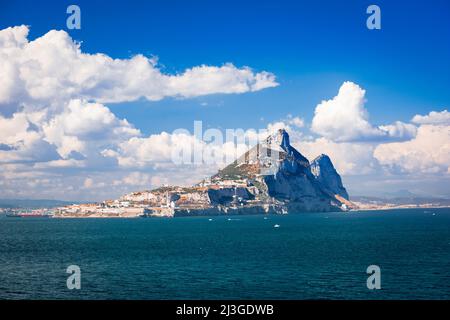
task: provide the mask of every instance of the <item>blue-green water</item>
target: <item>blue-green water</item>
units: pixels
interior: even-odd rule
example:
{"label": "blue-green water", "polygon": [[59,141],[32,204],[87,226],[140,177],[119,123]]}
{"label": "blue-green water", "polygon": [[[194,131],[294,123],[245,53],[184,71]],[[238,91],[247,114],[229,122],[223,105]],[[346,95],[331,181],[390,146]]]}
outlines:
{"label": "blue-green water", "polygon": [[[266,220],[261,216],[224,217],[202,218],[197,217],[168,219],[77,219],[13,218],[0,217],[0,298],[23,299],[242,299],[450,299],[450,209],[402,210],[343,213],[294,214],[283,216],[269,216]],[[81,290],[68,290],[66,286],[66,267],[73,264],[81,266]],[[381,290],[368,290],[366,268],[373,263],[381,268]]]}

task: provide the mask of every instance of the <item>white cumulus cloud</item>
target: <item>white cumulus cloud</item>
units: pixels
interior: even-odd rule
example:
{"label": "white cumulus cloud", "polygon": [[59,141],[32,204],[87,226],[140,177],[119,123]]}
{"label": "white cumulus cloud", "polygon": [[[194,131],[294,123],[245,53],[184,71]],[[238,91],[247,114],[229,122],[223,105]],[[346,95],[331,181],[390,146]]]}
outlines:
{"label": "white cumulus cloud", "polygon": [[55,116],[47,122],[42,125],[44,140],[58,147],[58,152],[62,157],[66,157],[73,151],[83,154],[86,150],[86,145],[100,140],[105,140],[111,143],[118,141],[126,140],[127,138],[140,135],[140,131],[135,128],[124,119],[119,119],[104,105],[97,103],[89,103],[84,100],[75,99],[70,101],[62,113]]}
{"label": "white cumulus cloud", "polygon": [[418,128],[417,136],[411,141],[388,143],[378,145],[374,151],[374,157],[383,165],[395,171],[415,174],[428,173],[448,173],[450,166],[450,126],[438,125],[423,125]]}
{"label": "white cumulus cloud", "polygon": [[142,55],[137,55],[129,59],[114,59],[102,53],[92,54],[82,53],[80,44],[75,42],[65,31],[52,30],[32,41],[27,39],[29,28],[24,26],[6,28],[0,32],[0,105],[7,107],[23,105],[29,108],[44,107],[74,98],[92,100],[100,103],[132,101],[142,97],[154,101],[169,97],[192,97],[220,93],[240,93],[256,91],[278,85],[273,74],[265,71],[257,73],[248,67],[238,68],[230,63],[219,66],[211,66],[203,65],[190,68],[178,74],[165,74],[159,69],[156,58],[148,58]]}
{"label": "white cumulus cloud", "polygon": [[428,115],[415,115],[412,120],[412,122],[419,124],[433,124],[440,125],[438,124],[450,125],[450,113],[446,110],[444,110],[440,112],[435,111],[431,111]]}
{"label": "white cumulus cloud", "polygon": [[362,175],[372,173],[374,173],[377,168],[377,162],[373,157],[374,146],[372,144],[364,143],[352,143],[344,142],[340,143],[334,142],[322,137],[312,140],[298,140],[293,142],[293,145],[304,155],[311,161],[321,154],[326,154],[331,158],[334,165],[339,174],[346,175]]}
{"label": "white cumulus cloud", "polygon": [[398,121],[395,124],[376,127],[369,122],[369,117],[368,112],[365,107],[365,90],[353,82],[346,81],[341,86],[337,95],[332,99],[323,101],[317,105],[312,123],[311,130],[316,133],[328,139],[339,142],[354,141],[368,141],[388,139],[395,139],[400,140],[405,139],[409,139],[415,136],[416,130],[416,126]]}

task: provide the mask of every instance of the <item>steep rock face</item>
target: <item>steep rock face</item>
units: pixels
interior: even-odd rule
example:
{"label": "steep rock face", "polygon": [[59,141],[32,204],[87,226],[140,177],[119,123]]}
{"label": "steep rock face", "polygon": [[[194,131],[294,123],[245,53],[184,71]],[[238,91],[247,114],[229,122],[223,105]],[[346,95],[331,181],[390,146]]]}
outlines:
{"label": "steep rock face", "polygon": [[261,214],[276,214],[346,210],[354,208],[354,204],[349,201],[347,192],[342,184],[342,180],[328,157],[324,155],[319,156],[311,163],[298,151],[290,145],[289,136],[285,130],[280,130],[251,149],[235,161],[221,170],[215,175],[193,186],[165,186],[149,191],[134,192],[121,197],[121,201],[128,201],[148,206],[146,214],[150,216],[185,216],[208,215]]}
{"label": "steep rock face", "polygon": [[335,169],[330,159],[327,155],[323,154],[314,159],[311,163],[311,171],[317,181],[319,182],[323,189],[324,189],[332,194],[336,194],[342,197],[347,200],[350,198],[343,184],[340,176]]}
{"label": "steep rock face", "polygon": [[239,159],[219,172],[215,177],[222,179],[229,179],[244,178],[252,180],[260,191],[260,198],[281,202],[287,207],[289,211],[333,211],[340,210],[342,203],[328,189],[324,188],[312,173],[310,164],[307,158],[290,145],[289,136],[285,130],[279,130],[276,134],[272,135],[246,153]]}
{"label": "steep rock face", "polygon": [[208,196],[212,205],[228,205],[237,199],[250,200],[254,199],[254,195],[249,192],[246,188],[239,187],[235,188],[208,189]]}
{"label": "steep rock face", "polygon": [[328,194],[316,180],[311,171],[310,164],[307,158],[290,145],[289,136],[285,130],[280,130],[276,135],[274,141],[281,149],[278,162],[277,170],[271,175],[265,175],[264,180],[267,187],[269,196],[286,202],[289,210],[316,211],[323,211],[336,210],[341,204],[332,194]]}

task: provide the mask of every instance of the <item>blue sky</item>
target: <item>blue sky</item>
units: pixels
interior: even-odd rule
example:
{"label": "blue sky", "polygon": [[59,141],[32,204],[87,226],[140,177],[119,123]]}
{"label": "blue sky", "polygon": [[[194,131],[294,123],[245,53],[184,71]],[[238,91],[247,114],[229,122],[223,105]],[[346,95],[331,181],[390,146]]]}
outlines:
{"label": "blue sky", "polygon": [[[8,67],[3,78],[0,73],[0,108],[0,185],[4,186],[0,197],[36,198],[103,199],[141,188],[153,187],[165,182],[178,183],[184,177],[172,169],[162,170],[159,161],[144,159],[137,152],[169,144],[161,133],[184,127],[192,132],[194,120],[202,120],[206,128],[264,128],[277,122],[288,122],[288,114],[302,119],[305,125],[294,132],[298,148],[310,158],[322,151],[331,155],[351,194],[377,194],[405,189],[421,194],[450,195],[449,128],[450,78],[450,4],[447,0],[419,1],[229,1],[39,1],[16,1],[0,1],[0,30],[23,25],[29,26],[29,33],[16,29],[12,32],[30,42],[42,43],[35,60],[31,50],[16,43],[18,53],[11,54],[6,39],[11,39],[10,31],[0,31],[0,55]],[[196,91],[203,84],[193,81],[194,95],[180,98],[182,91],[166,94],[165,98],[151,99],[136,96],[135,87],[124,82],[109,94],[131,94],[132,98],[105,98],[102,90],[126,77],[136,55],[158,58],[157,71],[168,78],[184,74],[189,68],[208,66],[216,68],[231,62],[236,73],[250,67],[253,76],[267,72],[274,76],[278,85],[252,91],[227,93],[228,88],[221,87],[212,94],[200,94]],[[108,68],[95,67],[91,78],[100,77],[98,87],[84,92],[83,83],[74,84],[67,80],[66,68],[82,79],[86,71],[79,61],[65,60],[65,55],[73,49],[72,40],[80,42],[82,54],[103,54],[129,65],[109,80]],[[81,30],[68,30],[66,9],[71,3],[81,7]],[[376,3],[381,9],[381,30],[368,30],[366,7]],[[213,172],[216,167],[192,172],[193,181]],[[35,74],[48,80],[41,82],[22,70],[39,67],[43,68]],[[157,93],[158,81],[140,89]],[[93,123],[87,111],[97,110],[98,117]],[[64,34],[45,36],[50,30],[64,30]],[[141,145],[133,155],[131,150],[137,140]],[[87,98],[93,105],[71,100]],[[96,133],[89,125],[101,124]],[[53,189],[49,186],[64,186],[69,189]],[[23,133],[13,131],[23,125]],[[80,132],[73,134],[75,123]],[[47,69],[46,62],[56,64]],[[171,175],[178,175],[178,179],[171,180]],[[124,133],[120,140],[115,134]],[[342,118],[348,112],[349,119]],[[427,145],[430,139],[435,145]]]}
{"label": "blue sky", "polygon": [[[367,90],[367,108],[374,123],[382,123],[400,119],[408,120],[416,114],[428,112],[430,108],[438,108],[446,105],[450,99],[450,4],[446,1],[376,1],[382,12],[382,30],[371,31],[365,27],[366,9],[373,1],[350,1],[126,1],[76,1],[82,12],[82,30],[67,30],[65,10],[70,1],[44,2],[38,7],[34,1],[2,1],[0,16],[1,27],[23,24],[31,25],[30,39],[37,37],[52,29],[65,29],[74,39],[82,41],[83,52],[103,52],[114,58],[127,58],[135,54],[156,55],[168,73],[182,72],[186,68],[200,64],[217,65],[230,61],[237,66],[250,66],[256,70],[266,70],[275,73],[280,86],[257,94],[246,94],[238,96],[219,95],[186,100],[169,99],[157,102],[142,101],[110,106],[117,115],[127,118],[148,134],[188,126],[194,121],[201,119],[215,127],[256,127],[261,125],[259,118],[270,120],[284,117],[288,113],[300,114],[307,119],[312,117],[316,104],[335,95],[340,84],[346,80],[354,81]],[[208,107],[201,106],[201,102],[208,102]]]}

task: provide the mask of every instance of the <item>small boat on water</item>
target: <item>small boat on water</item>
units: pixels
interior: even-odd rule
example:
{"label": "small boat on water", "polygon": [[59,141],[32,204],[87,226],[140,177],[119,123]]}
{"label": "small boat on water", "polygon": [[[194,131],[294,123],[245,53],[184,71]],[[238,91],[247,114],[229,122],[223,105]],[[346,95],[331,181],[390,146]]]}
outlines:
{"label": "small boat on water", "polygon": [[275,224],[274,227],[275,228],[279,228],[281,226],[279,224]]}

